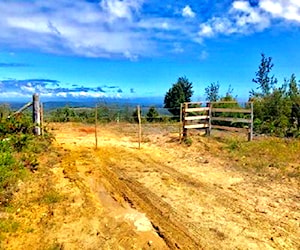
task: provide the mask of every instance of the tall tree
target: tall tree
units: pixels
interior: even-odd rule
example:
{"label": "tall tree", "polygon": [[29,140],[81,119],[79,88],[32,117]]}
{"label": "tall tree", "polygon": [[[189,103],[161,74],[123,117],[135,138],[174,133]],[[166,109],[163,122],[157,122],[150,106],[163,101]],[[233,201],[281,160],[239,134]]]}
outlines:
{"label": "tall tree", "polygon": [[270,76],[270,73],[274,65],[272,62],[272,58],[270,57],[266,57],[262,52],[261,57],[261,63],[260,63],[258,71],[256,73],[256,78],[255,78],[251,80],[259,86],[256,88],[261,90],[261,92],[257,92],[253,90],[251,90],[250,95],[253,96],[261,96],[263,97],[269,95],[274,88],[277,82],[277,80],[274,76]]}
{"label": "tall tree", "polygon": [[215,102],[219,100],[220,96],[219,95],[219,90],[220,86],[218,82],[216,83],[212,83],[207,87],[205,88],[206,100],[211,102]]}
{"label": "tall tree", "polygon": [[289,96],[291,103],[291,114],[290,121],[292,126],[296,126],[298,130],[299,128],[300,130],[300,86],[298,86],[295,74],[292,74],[292,75],[289,81],[288,88],[289,86],[288,95]]}
{"label": "tall tree", "polygon": [[151,106],[148,111],[146,115],[146,120],[149,122],[156,122],[154,121],[158,122],[159,121],[158,117],[159,119],[159,114],[154,106]]}
{"label": "tall tree", "polygon": [[167,92],[164,99],[164,107],[168,109],[171,114],[178,116],[180,112],[180,104],[186,102],[190,102],[193,94],[193,89],[192,91],[193,84],[185,77],[179,77],[176,83],[173,84],[173,85]]}
{"label": "tall tree", "polygon": [[288,89],[288,94],[292,101],[293,100],[299,98],[300,94],[300,90],[298,85],[297,82],[295,74],[292,74],[290,79],[288,83],[289,91]]}

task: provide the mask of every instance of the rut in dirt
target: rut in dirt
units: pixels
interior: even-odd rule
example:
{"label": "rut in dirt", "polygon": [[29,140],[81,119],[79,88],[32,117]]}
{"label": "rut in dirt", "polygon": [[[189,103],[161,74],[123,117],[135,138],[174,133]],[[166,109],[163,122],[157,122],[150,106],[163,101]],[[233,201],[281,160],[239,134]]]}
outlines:
{"label": "rut in dirt", "polygon": [[102,164],[100,159],[96,157],[93,159],[89,158],[90,163],[102,167],[97,167],[97,176],[101,176],[101,181],[107,191],[113,198],[121,203],[127,202],[132,208],[136,209],[140,212],[145,213],[151,222],[156,232],[166,243],[170,249],[202,249],[202,245],[196,231],[192,232],[189,228],[185,227],[181,217],[177,215],[171,206],[140,183],[132,178],[128,177],[125,173],[118,170],[109,165]]}

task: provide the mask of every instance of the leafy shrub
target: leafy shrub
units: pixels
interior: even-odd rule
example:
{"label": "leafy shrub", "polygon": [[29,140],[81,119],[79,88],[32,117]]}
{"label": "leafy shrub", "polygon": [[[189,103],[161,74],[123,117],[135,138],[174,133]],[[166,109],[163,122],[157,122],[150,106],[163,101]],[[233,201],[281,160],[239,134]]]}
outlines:
{"label": "leafy shrub", "polygon": [[33,125],[29,114],[21,114],[19,115],[9,117],[3,116],[0,123],[0,204],[5,205],[8,203],[19,179],[23,177],[27,169],[32,171],[36,170],[38,165],[37,154],[46,151],[50,144],[52,137],[47,132],[45,137],[34,137],[32,131]]}
{"label": "leafy shrub", "polygon": [[154,106],[151,106],[148,111],[146,115],[146,120],[149,122],[158,122],[159,120],[159,114]]}

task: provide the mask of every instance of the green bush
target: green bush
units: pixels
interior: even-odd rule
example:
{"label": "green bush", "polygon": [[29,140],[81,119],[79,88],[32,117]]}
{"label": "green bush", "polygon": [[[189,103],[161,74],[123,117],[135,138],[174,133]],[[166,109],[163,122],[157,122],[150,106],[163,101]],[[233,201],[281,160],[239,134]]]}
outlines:
{"label": "green bush", "polygon": [[0,204],[5,205],[8,203],[15,189],[18,180],[23,177],[26,172],[26,169],[33,171],[37,169],[38,165],[37,154],[45,151],[49,148],[50,142],[53,137],[47,133],[45,137],[39,137],[33,136],[33,125],[31,119],[30,114],[18,114],[20,115],[8,117],[3,115],[0,124]]}
{"label": "green bush", "polygon": [[148,111],[146,115],[146,120],[149,122],[158,122],[160,121],[159,116],[159,114],[154,106],[151,106]]}

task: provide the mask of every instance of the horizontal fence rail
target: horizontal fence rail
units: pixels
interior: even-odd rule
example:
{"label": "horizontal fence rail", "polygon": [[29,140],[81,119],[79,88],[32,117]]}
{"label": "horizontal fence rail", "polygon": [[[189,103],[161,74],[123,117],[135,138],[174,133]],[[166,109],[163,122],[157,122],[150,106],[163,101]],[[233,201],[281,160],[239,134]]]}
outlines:
{"label": "horizontal fence rail", "polygon": [[226,130],[239,132],[247,130],[248,132],[248,140],[252,140],[253,134],[253,103],[247,103],[243,106],[236,102],[230,101],[225,101],[223,102],[187,102],[182,105],[182,117],[183,137],[187,137],[187,129],[206,129],[206,134],[210,134],[212,129]]}
{"label": "horizontal fence rail", "polygon": [[228,108],[212,108],[212,112],[219,112],[234,113],[247,113],[251,114],[252,110],[251,112],[251,109],[241,109],[243,108],[238,109],[234,108],[236,109]]}

